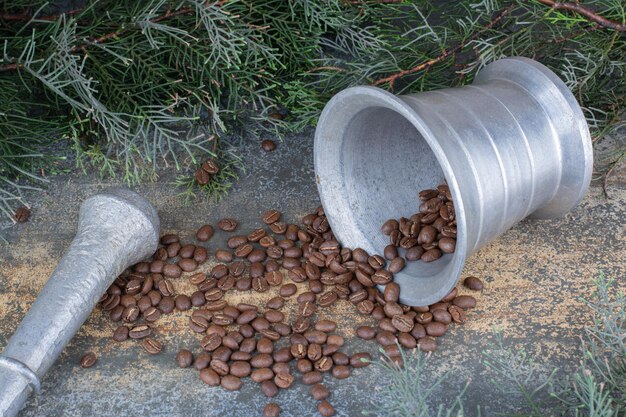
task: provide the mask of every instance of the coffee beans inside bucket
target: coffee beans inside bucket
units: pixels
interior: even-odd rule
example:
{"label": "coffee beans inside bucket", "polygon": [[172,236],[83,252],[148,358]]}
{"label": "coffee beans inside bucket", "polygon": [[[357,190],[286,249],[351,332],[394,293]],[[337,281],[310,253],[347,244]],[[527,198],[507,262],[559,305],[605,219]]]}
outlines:
{"label": "coffee beans inside bucket", "polygon": [[[335,415],[332,394],[323,384],[325,378],[347,379],[372,360],[371,353],[344,348],[346,337],[356,337],[378,343],[395,362],[401,365],[401,349],[419,348],[429,352],[437,349],[436,339],[444,335],[449,327],[467,321],[467,310],[476,306],[474,298],[455,289],[439,302],[430,306],[406,306],[399,303],[400,288],[393,280],[393,275],[403,269],[405,262],[418,259],[433,250],[442,251],[450,245],[442,231],[444,227],[455,231],[454,211],[447,186],[441,186],[434,190],[422,190],[420,212],[408,219],[388,220],[382,230],[393,237],[395,243],[381,254],[370,254],[359,248],[343,248],[335,238],[322,207],[303,217],[301,225],[283,223],[284,216],[276,210],[259,212],[258,221],[248,229],[236,219],[226,218],[213,225],[203,224],[195,235],[197,243],[181,242],[177,234],[163,234],[160,247],[151,259],[137,264],[119,277],[100,300],[101,310],[115,322],[113,340],[123,343],[138,343],[147,354],[155,355],[168,350],[161,332],[182,331],[197,339],[195,350],[188,346],[179,346],[171,365],[198,372],[197,377],[206,384],[228,390],[238,390],[244,383],[255,382],[266,397],[274,397],[281,389],[289,389],[298,383],[312,386],[311,395],[321,415]],[[163,317],[176,311],[187,323],[184,327],[158,326]],[[347,307],[351,305],[354,317],[332,316],[336,305]],[[219,233],[227,243],[225,247],[207,248]],[[266,409],[266,415],[278,415],[281,407],[271,402]],[[474,277],[465,283],[469,289],[482,288],[479,279]],[[247,293],[252,301],[240,302]],[[382,293],[376,285],[386,286]]]}
{"label": "coffee beans inside bucket", "polygon": [[442,184],[433,189],[421,190],[418,195],[420,201],[419,212],[412,214],[409,218],[403,217],[399,219],[388,219],[381,227],[382,233],[389,236],[389,244],[384,251],[385,257],[392,262],[397,270],[391,272],[399,272],[397,265],[403,263],[398,260],[399,249],[404,249],[404,257],[399,260],[432,262],[438,259],[444,254],[454,253],[456,244],[456,219],[454,206],[451,193],[447,184]]}

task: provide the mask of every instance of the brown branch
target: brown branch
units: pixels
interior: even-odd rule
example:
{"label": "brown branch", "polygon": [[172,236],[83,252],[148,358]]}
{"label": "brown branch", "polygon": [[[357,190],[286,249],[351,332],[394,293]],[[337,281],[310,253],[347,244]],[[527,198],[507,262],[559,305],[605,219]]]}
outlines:
{"label": "brown branch", "polygon": [[476,32],[466,40],[458,44],[454,47],[444,51],[438,56],[409,69],[401,71],[381,79],[376,80],[372,85],[379,85],[388,83],[391,88],[396,80],[403,77],[429,68],[455,54],[460,51],[472,41],[478,38],[484,32],[492,28],[513,10],[517,6],[513,5],[510,5],[499,13],[485,26],[480,30]]}
{"label": "brown branch", "polygon": [[611,28],[617,31],[626,32],[626,24],[611,20],[599,15],[592,10],[577,3],[567,2],[564,3],[553,0],[536,0],[541,3],[550,7],[555,10],[567,10],[583,16],[588,20],[607,28]]}
{"label": "brown branch", "polygon": [[594,24],[594,25],[560,38],[555,39],[547,41],[547,43],[559,44],[562,43],[566,42],[586,33],[592,32],[601,28],[603,27],[598,24]]}

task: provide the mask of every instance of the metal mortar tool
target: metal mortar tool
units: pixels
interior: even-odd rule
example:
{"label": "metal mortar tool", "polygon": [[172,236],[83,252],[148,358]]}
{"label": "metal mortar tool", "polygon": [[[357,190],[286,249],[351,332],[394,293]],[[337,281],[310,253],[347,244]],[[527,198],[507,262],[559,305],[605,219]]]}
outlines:
{"label": "metal mortar tool", "polygon": [[39,393],[40,381],[59,355],[93,310],[102,295],[123,270],[153,254],[157,248],[160,224],[156,210],[146,199],[127,189],[111,189],[86,199],[81,205],[77,233],[74,240],[0,356],[0,415],[8,417],[17,415],[31,393]]}
{"label": "metal mortar tool", "polygon": [[391,217],[409,216],[418,210],[417,192],[447,181],[455,204],[457,226],[456,251],[430,263],[412,262],[393,278],[401,287],[400,301],[405,304],[422,306],[437,302],[452,289],[461,274],[466,258],[526,217],[549,218],[564,215],[580,202],[589,187],[593,160],[590,133],[581,108],[564,82],[546,67],[530,59],[517,57],[498,60],[485,66],[470,85],[400,96],[372,87],[353,87],[340,92],[329,101],[320,117],[316,131],[314,153],[316,178],[322,203],[335,235],[345,247],[360,247],[371,253],[382,253],[389,240],[379,231],[383,222]]}

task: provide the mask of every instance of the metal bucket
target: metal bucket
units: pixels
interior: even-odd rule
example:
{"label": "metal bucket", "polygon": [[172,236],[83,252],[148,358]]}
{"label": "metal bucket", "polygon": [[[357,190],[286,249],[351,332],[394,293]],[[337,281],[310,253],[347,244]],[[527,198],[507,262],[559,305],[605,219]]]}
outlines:
{"label": "metal bucket", "polygon": [[472,85],[402,96],[396,96],[375,87],[356,87],[347,89],[334,96],[325,107],[316,129],[314,151],[316,178],[322,203],[335,235],[342,245],[352,248],[361,247],[371,254],[382,253],[389,240],[379,229],[386,219],[412,215],[418,211],[417,191],[435,186],[446,180],[451,190],[456,210],[457,226],[456,251],[430,263],[411,262],[393,278],[401,287],[401,302],[408,305],[421,306],[437,302],[453,288],[460,277],[466,258],[526,217],[547,218],[563,215],[578,204],[588,190],[592,169],[592,146],[589,130],[579,105],[564,83],[546,67],[530,59],[516,57],[499,60],[488,65],[478,74]]}

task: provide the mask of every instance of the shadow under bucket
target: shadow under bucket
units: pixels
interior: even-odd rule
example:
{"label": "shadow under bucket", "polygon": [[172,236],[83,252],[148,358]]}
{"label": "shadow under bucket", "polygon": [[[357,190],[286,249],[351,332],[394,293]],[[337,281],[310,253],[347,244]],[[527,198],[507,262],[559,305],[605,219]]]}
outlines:
{"label": "shadow under bucket", "polygon": [[592,148],[589,130],[582,112],[574,97],[564,83],[546,67],[531,59],[515,57],[492,62],[479,72],[472,85],[402,96],[397,96],[375,87],[356,87],[347,89],[334,96],[325,107],[316,129],[314,151],[316,179],[321,200],[334,234],[343,246],[364,249],[371,254],[381,253],[390,240],[379,229],[388,218],[408,217],[417,212],[420,204],[417,195],[420,190],[434,187],[446,180],[451,190],[456,211],[457,227],[456,251],[430,263],[411,262],[393,278],[401,287],[400,301],[405,305],[420,306],[436,303],[452,289],[460,277],[466,258],[527,216],[546,218],[563,215],[578,204],[588,190],[592,169]]}

